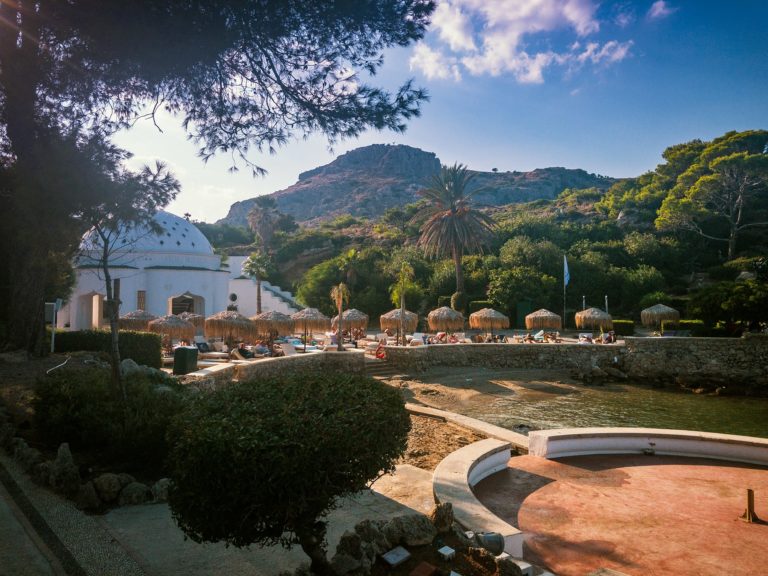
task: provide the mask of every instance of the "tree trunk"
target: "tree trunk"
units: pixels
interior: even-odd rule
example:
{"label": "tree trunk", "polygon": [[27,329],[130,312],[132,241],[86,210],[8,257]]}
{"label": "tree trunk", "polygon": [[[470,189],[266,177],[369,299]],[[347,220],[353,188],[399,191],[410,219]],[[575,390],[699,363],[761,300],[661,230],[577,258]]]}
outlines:
{"label": "tree trunk", "polygon": [[313,518],[309,526],[299,527],[296,528],[296,536],[302,549],[311,560],[310,570],[313,575],[324,576],[333,576],[333,572],[327,559],[326,552],[324,545],[326,529],[325,523],[321,522],[315,522]]}
{"label": "tree trunk", "polygon": [[10,343],[16,347],[26,349],[28,353],[38,355],[43,353],[44,319],[44,292],[47,273],[48,235],[43,232],[30,239],[23,237],[46,225],[39,211],[47,205],[39,188],[30,176],[36,174],[36,142],[39,136],[39,127],[36,121],[37,85],[42,74],[37,57],[40,21],[31,2],[19,20],[16,15],[24,8],[20,3],[0,3],[0,20],[16,23],[20,27],[18,36],[12,27],[6,27],[0,37],[0,60],[2,71],[0,78],[4,100],[2,112],[11,151],[16,157],[15,169],[18,175],[13,188],[24,186],[23,193],[17,189],[10,199],[10,212],[14,220],[10,225],[21,234],[14,236],[14,241],[18,243],[10,262],[6,263],[10,284],[10,300],[7,304],[9,321],[8,332]]}
{"label": "tree trunk", "polygon": [[343,345],[343,298],[339,303],[338,309],[339,311],[338,319],[337,347],[337,351],[341,352],[344,350]]}
{"label": "tree trunk", "polygon": [[111,377],[113,385],[119,390],[124,402],[128,399],[121,373],[120,368],[121,361],[119,347],[119,302],[114,294],[111,275],[109,271],[109,241],[107,237],[100,234],[102,242],[102,258],[101,263],[106,289],[106,303],[110,326],[110,351]]}
{"label": "tree trunk", "polygon": [[728,247],[727,260],[730,261],[734,259],[736,250],[737,233],[737,229],[732,229],[729,235],[728,242]]}
{"label": "tree trunk", "polygon": [[257,291],[256,300],[257,314],[262,314],[262,302],[261,285],[261,281],[259,277],[256,277],[256,283]]}
{"label": "tree trunk", "polygon": [[454,263],[455,268],[456,282],[456,292],[463,293],[464,291],[464,278],[462,266],[462,254],[460,248],[454,245],[452,249],[452,255]]}

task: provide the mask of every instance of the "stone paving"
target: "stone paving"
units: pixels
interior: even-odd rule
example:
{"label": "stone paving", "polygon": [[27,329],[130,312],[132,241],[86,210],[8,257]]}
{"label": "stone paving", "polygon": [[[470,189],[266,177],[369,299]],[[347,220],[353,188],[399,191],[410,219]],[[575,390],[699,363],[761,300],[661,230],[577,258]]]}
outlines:
{"label": "stone paving", "polygon": [[475,495],[494,513],[525,532],[524,556],[527,561],[546,567],[560,576],[580,576],[605,568],[632,575],[689,574],[699,576],[719,576],[723,574],[768,574],[768,524],[748,524],[738,519],[745,509],[747,487],[755,490],[757,515],[768,519],[768,468],[714,460],[666,456],[624,455],[581,456],[552,460],[526,455],[511,458],[507,469],[485,479],[475,486]]}
{"label": "stone paving", "polygon": [[[0,576],[94,575],[127,576],[200,576],[218,574],[241,576],[271,576],[286,570],[292,570],[308,560],[299,547],[288,552],[280,547],[239,549],[218,544],[198,544],[186,539],[174,523],[167,504],[152,504],[117,508],[101,516],[82,514],[69,502],[31,482],[12,459],[0,452]],[[381,477],[372,488],[342,501],[340,507],[329,515],[328,540],[330,557],[344,531],[365,519],[386,519],[415,511],[428,512],[432,506],[431,473],[408,465],[398,467],[396,475]],[[29,522],[29,516],[40,516],[36,522]]]}

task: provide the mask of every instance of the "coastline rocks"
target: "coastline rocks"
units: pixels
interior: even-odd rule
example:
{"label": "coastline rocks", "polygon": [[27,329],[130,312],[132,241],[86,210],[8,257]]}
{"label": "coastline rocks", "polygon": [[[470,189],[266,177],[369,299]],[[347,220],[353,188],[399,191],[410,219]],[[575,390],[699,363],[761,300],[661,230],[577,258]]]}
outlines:
{"label": "coastline rocks", "polygon": [[392,518],[381,528],[388,541],[394,546],[400,544],[408,546],[416,546],[425,545],[431,543],[437,534],[437,530],[427,517],[421,514],[411,514]]}
{"label": "coastline rocks", "polygon": [[155,502],[166,502],[168,499],[168,494],[171,480],[168,478],[162,478],[153,484],[151,489]]}
{"label": "coastline rocks", "polygon": [[152,492],[150,488],[144,484],[137,482],[132,482],[123,488],[119,495],[118,502],[120,506],[143,504],[152,500]]}
{"label": "coastline rocks", "polygon": [[450,532],[454,522],[454,515],[452,505],[449,501],[444,503],[436,504],[429,516],[429,519],[432,523],[437,531],[438,534],[446,534]]}
{"label": "coastline rocks", "polygon": [[51,486],[58,491],[70,497],[76,495],[80,489],[81,481],[78,467],[75,464],[68,443],[62,443],[58,449],[57,456],[51,467],[50,482]]}
{"label": "coastline rocks", "polygon": [[96,510],[100,508],[101,502],[97,494],[92,481],[82,484],[75,499],[75,504],[78,509],[83,510]]}
{"label": "coastline rocks", "polygon": [[32,480],[39,485],[44,486],[49,486],[52,466],[52,461],[46,461],[38,464],[32,468],[31,473]]}
{"label": "coastline rocks", "polygon": [[104,473],[94,479],[93,483],[99,496],[106,504],[116,500],[123,486],[118,475],[111,473]]}

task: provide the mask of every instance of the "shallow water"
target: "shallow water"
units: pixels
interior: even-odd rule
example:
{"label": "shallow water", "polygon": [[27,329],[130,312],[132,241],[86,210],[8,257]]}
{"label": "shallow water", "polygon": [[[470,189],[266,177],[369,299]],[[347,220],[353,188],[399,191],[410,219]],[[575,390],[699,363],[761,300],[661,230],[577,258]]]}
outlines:
{"label": "shallow water", "polygon": [[535,429],[605,426],[642,427],[684,429],[763,437],[768,438],[768,398],[730,397],[707,396],[630,384],[615,384],[603,387],[571,385],[553,387],[523,384],[516,394],[497,397],[490,401],[465,407],[459,411],[469,416],[510,429],[523,424]]}

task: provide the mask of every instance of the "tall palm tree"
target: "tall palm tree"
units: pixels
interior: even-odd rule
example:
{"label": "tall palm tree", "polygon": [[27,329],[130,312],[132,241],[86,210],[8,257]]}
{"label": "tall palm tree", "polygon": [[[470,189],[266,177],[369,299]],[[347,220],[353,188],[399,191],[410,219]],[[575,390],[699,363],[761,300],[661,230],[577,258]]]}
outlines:
{"label": "tall palm tree", "polygon": [[464,252],[481,252],[490,239],[492,230],[495,225],[490,217],[472,208],[470,198],[481,189],[468,192],[467,187],[475,175],[470,173],[466,167],[455,163],[452,167],[442,166],[439,174],[434,175],[430,186],[417,192],[429,202],[413,217],[413,221],[424,221],[418,243],[423,249],[426,256],[434,258],[450,255],[455,265],[456,281],[456,293],[464,293],[464,279],[461,261]]}
{"label": "tall palm tree", "polygon": [[244,261],[241,270],[242,274],[255,280],[257,289],[257,298],[256,302],[257,306],[257,314],[262,314],[261,297],[261,281],[267,278],[270,266],[270,260],[268,255],[262,251],[251,252],[249,257]]}
{"label": "tall palm tree", "polygon": [[338,342],[338,351],[343,351],[343,330],[342,326],[343,322],[343,312],[344,302],[349,303],[350,293],[347,285],[342,282],[331,289],[330,296],[337,308],[338,312],[337,338]]}

